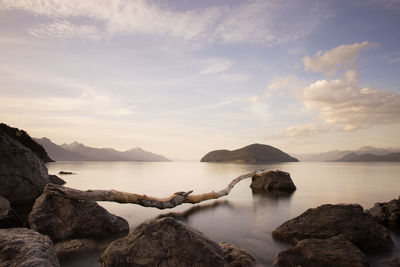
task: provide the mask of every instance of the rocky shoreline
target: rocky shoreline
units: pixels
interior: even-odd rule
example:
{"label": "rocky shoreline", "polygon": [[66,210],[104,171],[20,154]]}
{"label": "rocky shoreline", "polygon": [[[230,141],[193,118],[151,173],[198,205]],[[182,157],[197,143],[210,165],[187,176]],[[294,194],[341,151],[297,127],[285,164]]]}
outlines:
{"label": "rocky shoreline", "polygon": [[[253,266],[261,265],[250,252],[226,242],[216,243],[198,231],[171,217],[160,217],[141,224],[130,233],[128,222],[124,219],[110,213],[93,201],[68,199],[60,196],[47,195],[42,192],[47,183],[66,183],[56,175],[49,175],[46,166],[32,151],[0,130],[0,153],[4,156],[0,164],[0,229],[0,259],[0,266],[60,266],[59,259],[92,251],[103,251],[100,259],[103,266]],[[282,266],[369,266],[365,254],[381,250],[390,251],[394,245],[389,232],[385,226],[400,226],[400,198],[386,203],[378,203],[372,208],[365,211],[363,207],[357,204],[324,205],[309,209],[302,214],[280,225],[272,232],[272,236],[276,239],[293,244],[292,248],[278,253],[274,265]],[[296,188],[288,172],[277,171],[269,171],[252,177],[251,189],[258,194],[268,193],[291,194]],[[30,216],[21,216],[14,208],[21,205],[25,207]],[[396,262],[396,258],[386,266]]]}

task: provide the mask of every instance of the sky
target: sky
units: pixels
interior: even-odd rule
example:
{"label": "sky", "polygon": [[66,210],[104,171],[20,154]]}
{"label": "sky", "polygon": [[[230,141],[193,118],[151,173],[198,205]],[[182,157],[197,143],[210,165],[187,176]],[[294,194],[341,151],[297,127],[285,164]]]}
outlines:
{"label": "sky", "polygon": [[242,0],[220,0],[206,1],[184,0],[0,0],[0,121],[25,130],[33,137],[47,137],[57,144],[77,141],[93,147],[111,147],[122,150],[138,147],[178,160],[198,160],[209,151],[217,149],[236,149],[252,143],[269,144],[289,153],[312,153],[338,149],[356,149],[363,146],[388,147],[400,147],[400,0]]}

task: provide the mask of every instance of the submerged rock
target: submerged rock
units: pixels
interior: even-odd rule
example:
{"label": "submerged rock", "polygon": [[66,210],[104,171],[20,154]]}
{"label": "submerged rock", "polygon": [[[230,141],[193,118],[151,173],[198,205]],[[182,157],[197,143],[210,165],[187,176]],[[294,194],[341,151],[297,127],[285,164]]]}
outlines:
{"label": "submerged rock", "polygon": [[291,178],[289,173],[277,170],[278,171],[274,171],[270,171],[262,172],[261,174],[257,174],[252,177],[252,181],[250,186],[254,192],[271,191],[282,192],[286,192],[290,193],[296,190],[296,187],[293,182]]}
{"label": "submerged rock", "polygon": [[366,211],[369,214],[378,222],[382,224],[389,225],[400,225],[400,195],[399,198],[386,203],[376,203],[373,208],[370,209]]}
{"label": "submerged rock", "polygon": [[67,171],[60,171],[59,174],[62,175],[70,175],[75,174],[75,173]]}
{"label": "submerged rock", "polygon": [[68,199],[60,196],[49,196],[43,193],[36,201],[30,214],[28,219],[30,227],[35,230],[50,237],[54,241],[76,238],[106,238],[116,236],[122,236],[129,233],[129,226],[127,221],[120,217],[113,215],[93,201],[79,200]]}
{"label": "submerged rock", "polygon": [[0,229],[0,266],[37,267],[45,266],[46,267],[60,266],[52,242],[49,237],[40,234],[33,230],[24,228],[12,228],[8,229]]}
{"label": "submerged rock", "polygon": [[234,267],[239,267],[254,266],[258,263],[255,257],[249,252],[232,244],[225,242],[220,242],[219,245],[221,247],[223,255],[229,266]]}
{"label": "submerged rock", "polygon": [[55,244],[55,248],[57,256],[61,259],[71,256],[82,254],[90,251],[94,251],[98,249],[99,248],[99,244],[95,241],[91,239],[71,239],[73,240],[62,241],[58,243]]}
{"label": "submerged rock", "polygon": [[15,212],[10,206],[10,204],[8,200],[0,196],[0,229],[7,228],[9,228],[22,227],[23,225],[21,221]]}
{"label": "submerged rock", "polygon": [[337,205],[327,204],[315,208],[309,209],[299,216],[284,223],[275,229],[272,234],[274,238],[280,239],[292,243],[296,243],[304,239],[313,238],[322,239],[332,237],[341,234],[351,242],[364,251],[374,251],[384,249],[389,249],[393,247],[393,243],[389,231],[385,228],[377,223],[371,216],[365,213],[360,205],[356,204],[351,204],[347,205],[343,204]]}
{"label": "submerged rock", "polygon": [[9,200],[12,205],[16,205],[33,203],[36,198],[42,193],[45,186],[49,181],[47,169],[43,161],[36,156],[34,152],[0,130],[0,153],[1,157],[0,166],[0,194]]}
{"label": "submerged rock", "polygon": [[128,236],[112,242],[101,256],[101,260],[104,266],[202,266],[228,266],[228,263],[225,261],[221,247],[216,243],[197,231],[170,217],[156,219],[140,225]]}
{"label": "submerged rock", "polygon": [[279,253],[275,260],[275,265],[284,267],[291,266],[316,266],[334,267],[338,266],[345,267],[364,267],[369,266],[365,255],[354,245],[342,236],[337,236],[325,239],[305,239],[301,241],[294,247]]}

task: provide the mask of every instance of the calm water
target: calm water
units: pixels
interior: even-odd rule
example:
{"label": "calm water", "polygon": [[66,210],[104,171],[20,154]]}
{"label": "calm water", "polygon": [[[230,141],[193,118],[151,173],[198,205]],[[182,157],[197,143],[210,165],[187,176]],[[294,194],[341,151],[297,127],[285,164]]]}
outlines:
{"label": "calm water", "polygon": [[[132,230],[141,223],[162,214],[175,213],[183,222],[196,228],[216,242],[226,241],[251,251],[264,266],[271,266],[275,256],[279,251],[289,248],[290,245],[276,241],[272,238],[271,233],[278,225],[300,214],[309,208],[328,203],[359,203],[365,208],[370,208],[377,202],[386,202],[398,197],[400,193],[400,163],[286,163],[258,165],[207,163],[178,163],[174,162],[160,163],[94,162],[56,162],[48,164],[49,173],[55,174],[61,171],[71,171],[77,174],[61,177],[67,181],[67,186],[79,189],[114,189],[129,192],[164,197],[178,191],[194,190],[194,194],[203,193],[222,189],[235,177],[253,170],[268,169],[277,169],[289,172],[298,189],[289,197],[278,197],[266,194],[253,194],[249,187],[250,179],[243,181],[236,185],[229,195],[218,200],[210,200],[197,205],[184,204],[173,209],[161,211],[153,208],[146,208],[131,204],[122,204],[103,202],[98,203],[111,212],[126,219]],[[396,247],[391,254],[381,255],[368,255],[373,266],[378,266],[378,262],[394,256],[400,257],[400,233],[392,232]],[[97,254],[91,254],[62,263],[63,266],[99,266]]]}

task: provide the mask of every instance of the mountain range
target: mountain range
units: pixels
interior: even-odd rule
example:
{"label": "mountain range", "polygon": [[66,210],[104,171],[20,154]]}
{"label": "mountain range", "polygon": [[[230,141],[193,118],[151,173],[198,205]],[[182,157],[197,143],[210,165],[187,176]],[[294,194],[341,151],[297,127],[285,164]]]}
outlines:
{"label": "mountain range", "polygon": [[354,153],[351,153],[347,154],[340,159],[333,161],[342,162],[400,162],[400,154],[399,152],[395,153],[390,153],[382,155],[370,154],[359,154],[352,152]]}
{"label": "mountain range", "polygon": [[[316,162],[340,161],[346,161],[347,158],[343,159],[346,155],[354,153],[358,155],[373,154],[371,155],[381,156],[389,154],[394,153],[400,152],[400,148],[378,148],[370,146],[365,146],[355,150],[333,150],[326,152],[319,153],[297,154],[292,154],[301,161]],[[347,159],[351,159],[348,156]]]}
{"label": "mountain range", "polygon": [[146,151],[140,148],[135,148],[125,151],[118,151],[112,148],[95,148],[86,146],[82,143],[74,142],[70,144],[66,144],[58,145],[52,142],[49,138],[43,137],[42,139],[34,138],[35,141],[44,147],[48,154],[53,160],[60,161],[127,161],[150,162],[160,162],[171,161],[162,155],[160,155]]}

